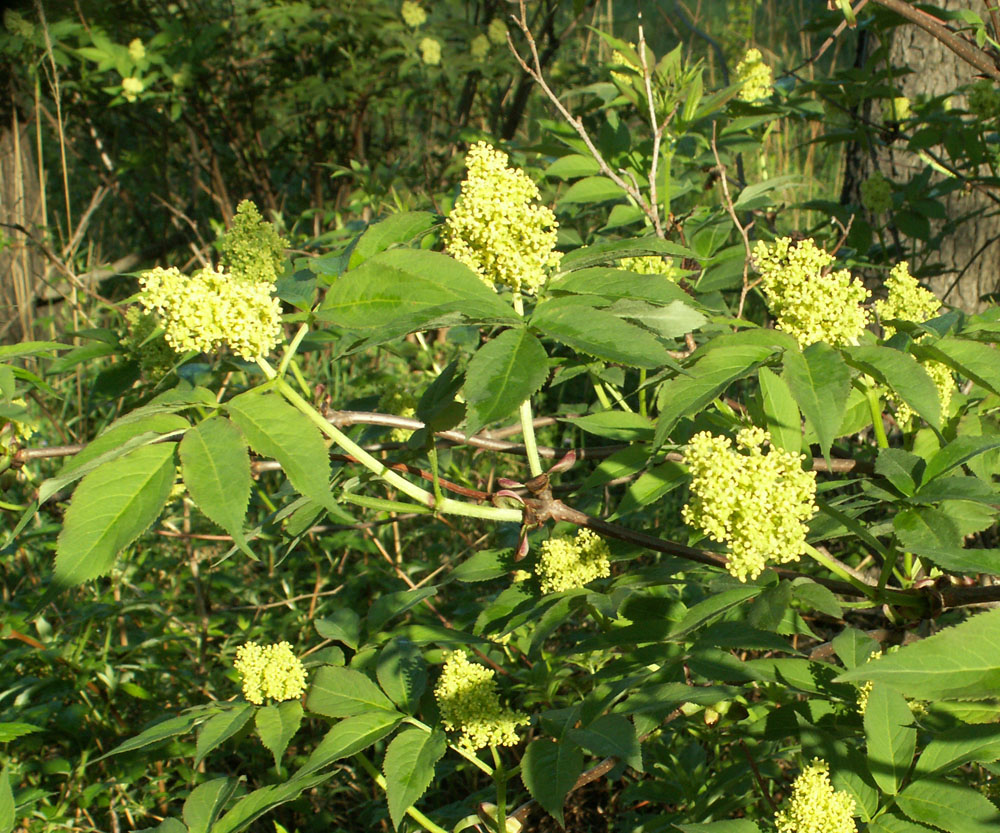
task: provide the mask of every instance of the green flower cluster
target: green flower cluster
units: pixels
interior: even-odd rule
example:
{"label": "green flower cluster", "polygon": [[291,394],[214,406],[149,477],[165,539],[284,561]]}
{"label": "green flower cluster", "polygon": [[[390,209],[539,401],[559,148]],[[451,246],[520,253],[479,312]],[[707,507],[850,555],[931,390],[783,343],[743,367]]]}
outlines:
{"label": "green flower cluster", "polygon": [[417,28],[427,21],[427,13],[419,4],[410,0],[405,0],[402,4],[401,13],[402,18],[406,24],[412,28]]}
{"label": "green flower cluster", "polygon": [[538,561],[535,569],[542,593],[552,593],[582,587],[594,579],[610,576],[610,552],[606,542],[589,529],[581,528],[574,539],[563,537],[549,539],[541,545]]}
{"label": "green flower cluster", "polygon": [[891,183],[878,171],[876,171],[860,185],[860,196],[863,207],[875,215],[890,208],[892,190]]}
{"label": "green flower cluster", "polygon": [[419,47],[421,51],[421,59],[424,64],[430,66],[435,66],[440,64],[442,51],[441,44],[437,39],[430,37],[424,37],[420,42]]}
{"label": "green flower cluster", "polygon": [[494,676],[495,671],[470,662],[465,651],[457,650],[447,654],[445,664],[434,692],[441,713],[443,726],[448,730],[461,732],[459,745],[471,751],[488,746],[510,746],[518,743],[517,728],[530,722],[526,714],[506,709],[501,705]]}
{"label": "green flower cluster", "polygon": [[[920,286],[914,277],[909,274],[908,264],[904,261],[892,268],[885,283],[888,294],[886,300],[877,300],[873,305],[880,322],[894,319],[918,323],[928,320],[936,315],[941,306],[939,299],[930,291]],[[897,330],[890,325],[883,323],[882,327],[886,338],[891,338]]]}
{"label": "green flower cluster", "polygon": [[806,523],[817,512],[815,473],[801,468],[803,457],[771,447],[766,455],[762,447],[770,442],[770,435],[761,428],[751,427],[738,431],[736,445],[744,454],[733,448],[729,438],[702,431],[691,438],[684,458],[692,475],[690,502],[681,509],[684,522],[702,531],[713,541],[728,543],[731,552],[727,567],[730,573],[741,581],[757,578],[769,562],[784,563],[797,560],[805,549]]}
{"label": "green flower cluster", "polygon": [[134,63],[138,63],[146,57],[146,51],[141,39],[135,38],[128,44],[128,54]]}
{"label": "green flower cluster", "polygon": [[638,274],[653,275],[662,275],[676,281],[681,274],[671,262],[662,257],[653,255],[622,258],[619,262],[619,268]]}
{"label": "green flower cluster", "polygon": [[298,699],[306,689],[305,670],[301,662],[292,651],[292,647],[287,641],[264,646],[254,643],[246,643],[237,649],[234,666],[242,678],[243,693],[248,702],[259,705],[267,698],[279,701]]}
{"label": "green flower cluster", "polygon": [[828,763],[816,757],[793,782],[791,799],[788,808],[776,813],[775,822],[778,833],[858,833],[854,819],[855,801],[846,791],[835,791],[830,781]]}
{"label": "green flower cluster", "polygon": [[139,301],[146,311],[156,313],[165,330],[166,341],[175,352],[182,353],[192,350],[211,353],[226,345],[234,353],[247,360],[266,355],[277,345],[281,334],[279,301],[272,297],[273,284],[238,281],[225,272],[205,268],[187,277],[175,267],[167,269],[158,267],[142,274]]}
{"label": "green flower cluster", "polygon": [[219,244],[222,262],[230,273],[239,280],[261,283],[274,283],[282,268],[285,249],[289,246],[288,241],[280,236],[272,223],[264,221],[254,203],[249,200],[243,200],[239,204],[230,229],[221,238]]}
{"label": "green flower cluster", "polygon": [[119,341],[126,354],[138,362],[143,378],[149,380],[158,380],[170,370],[177,358],[176,354],[167,343],[163,336],[151,337],[158,327],[157,319],[152,314],[145,312],[138,306],[130,306],[125,313],[126,335]]}
{"label": "green flower cluster", "polygon": [[769,244],[759,240],[753,252],[754,266],[761,275],[763,289],[778,328],[792,334],[803,347],[822,341],[835,346],[856,343],[869,320],[869,314],[863,305],[871,293],[846,270],[834,272],[827,269],[834,260],[833,256],[816,246],[811,238],[796,243],[784,236]]}
{"label": "green flower cluster", "polygon": [[[937,390],[942,415],[947,414],[956,384],[950,368],[943,363],[932,360],[922,361],[922,366],[934,383]],[[902,427],[906,426],[915,417],[915,413],[909,405],[890,390],[885,389],[884,393],[887,401],[894,406],[896,422]]]}
{"label": "green flower cluster", "polygon": [[488,36],[482,33],[480,33],[473,38],[470,43],[470,54],[473,59],[477,61],[484,61],[491,49],[491,44]]}
{"label": "green flower cluster", "polygon": [[445,251],[475,271],[489,286],[505,285],[519,292],[534,294],[544,285],[549,271],[558,267],[562,255],[555,251],[557,225],[554,213],[549,208],[534,203],[539,197],[538,186],[522,171],[507,167],[508,155],[484,142],[477,142],[464,159],[469,174],[462,184],[462,192],[445,223]]}
{"label": "green flower cluster", "polygon": [[761,52],[755,48],[751,48],[746,52],[744,57],[736,67],[735,75],[737,82],[741,84],[739,99],[749,103],[753,103],[770,97],[773,90],[773,83],[772,70],[763,60]]}
{"label": "green flower cluster", "polygon": [[992,81],[986,80],[981,80],[976,82],[968,92],[968,109],[981,120],[990,119],[1000,114],[1000,93]]}
{"label": "green flower cluster", "polygon": [[[416,417],[417,399],[410,393],[394,387],[390,387],[381,396],[378,403],[378,411],[408,418]],[[410,429],[396,427],[391,430],[390,436],[393,442],[406,442],[414,432]]]}
{"label": "green flower cluster", "polygon": [[[12,418],[0,417],[0,455],[8,455],[22,447],[25,441],[29,439],[35,432],[32,426]],[[15,406],[26,407],[26,403],[23,398],[10,400],[10,404]]]}
{"label": "green flower cluster", "polygon": [[506,25],[502,18],[496,17],[491,20],[487,29],[487,35],[491,43],[498,46],[507,44],[507,34],[508,30]]}

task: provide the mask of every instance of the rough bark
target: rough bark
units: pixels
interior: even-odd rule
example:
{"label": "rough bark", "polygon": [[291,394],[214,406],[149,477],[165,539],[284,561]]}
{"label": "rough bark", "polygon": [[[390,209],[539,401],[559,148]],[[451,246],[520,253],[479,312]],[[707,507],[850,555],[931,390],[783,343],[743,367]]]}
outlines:
{"label": "rough bark", "polygon": [[[997,204],[981,191],[957,190],[943,197],[946,220],[930,220],[932,240],[958,218],[970,217],[944,234],[932,249],[915,240],[919,260],[940,265],[941,273],[929,280],[930,288],[948,304],[971,312],[984,308],[981,296],[1000,290],[1000,217]],[[909,68],[912,72],[894,79],[895,86],[911,101],[946,94],[976,79],[976,70],[926,31],[910,23],[904,23],[892,30],[889,57],[893,66]],[[855,145],[848,152],[844,189],[845,199],[858,204],[858,186],[877,168],[885,177],[898,183],[905,183],[925,170],[928,165],[916,154],[908,151],[901,140],[882,142],[876,138],[872,146]],[[882,122],[880,102],[869,102],[860,115],[870,122]],[[933,0],[939,8],[967,7],[969,3],[952,0]],[[863,53],[858,60],[858,66],[871,66]],[[942,147],[933,151],[943,159],[949,157]],[[890,235],[896,242],[900,241],[899,233],[890,227]],[[863,49],[868,55],[875,51],[870,42]],[[964,106],[964,98],[955,98],[952,103]],[[944,175],[934,174],[932,182],[940,181]],[[913,241],[903,238],[903,242],[912,245]]]}

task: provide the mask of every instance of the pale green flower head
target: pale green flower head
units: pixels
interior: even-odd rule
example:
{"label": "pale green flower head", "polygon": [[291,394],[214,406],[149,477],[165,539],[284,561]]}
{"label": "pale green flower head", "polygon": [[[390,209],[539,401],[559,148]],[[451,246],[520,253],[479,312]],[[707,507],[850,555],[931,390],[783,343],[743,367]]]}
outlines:
{"label": "pale green flower head", "polygon": [[137,63],[143,60],[146,56],[146,51],[141,39],[135,38],[128,44],[128,53],[133,62]]}
{"label": "pale green flower head", "polygon": [[753,265],[761,275],[763,289],[778,328],[793,335],[802,347],[821,341],[834,346],[856,344],[869,320],[869,312],[863,305],[871,293],[846,270],[832,271],[827,268],[834,262],[833,256],[816,246],[812,239],[805,239],[796,244],[787,236],[768,244],[760,240],[753,251]]}
{"label": "pale green flower head", "polygon": [[496,17],[491,20],[487,29],[487,35],[491,43],[495,45],[503,45],[507,43],[507,35],[508,29],[503,19]]}
{"label": "pale green flower head", "polygon": [[866,209],[875,214],[888,210],[891,204],[891,194],[892,190],[891,183],[878,171],[876,171],[860,185],[860,195],[862,204]]}
{"label": "pale green flower head", "polygon": [[261,706],[265,699],[280,701],[299,699],[306,689],[305,669],[287,641],[264,646],[254,643],[246,643],[237,649],[234,666],[242,678],[243,693],[248,702]]}
{"label": "pale green flower head", "polygon": [[419,47],[421,51],[421,59],[424,64],[430,66],[440,65],[442,52],[440,40],[430,37],[425,37],[420,42]]}
{"label": "pale green flower head", "polygon": [[815,503],[816,485],[815,472],[802,470],[803,457],[772,447],[764,454],[763,446],[771,444],[769,432],[753,427],[738,431],[735,449],[727,437],[701,432],[691,437],[684,459],[692,475],[690,502],[681,509],[684,522],[704,532],[711,540],[728,545],[730,550],[727,568],[732,575],[743,582],[757,577],[769,563],[785,563],[798,560],[806,545],[807,523],[819,509]]}
{"label": "pale green flower head", "polygon": [[555,251],[557,222],[554,214],[548,207],[535,204],[540,195],[537,186],[523,171],[507,167],[508,155],[484,142],[478,142],[470,149],[465,161],[468,173],[462,184],[462,192],[445,224],[445,251],[477,273],[490,286],[505,285],[518,292],[534,294],[543,286],[550,272],[558,267],[562,255]]}
{"label": "pale green flower head", "polygon": [[264,221],[254,203],[248,199],[239,203],[230,228],[220,239],[219,245],[222,261],[234,278],[244,281],[274,283],[283,266],[285,249],[289,246],[288,241],[280,236],[272,223]]}
{"label": "pale green flower head", "polygon": [[471,751],[490,746],[511,746],[518,742],[517,728],[530,722],[527,715],[507,709],[501,705],[495,679],[495,671],[469,661],[465,651],[457,650],[447,654],[445,664],[434,691],[444,727],[448,730],[462,733],[458,744]]}
{"label": "pale green flower head", "polygon": [[136,101],[139,94],[143,92],[145,85],[141,79],[134,77],[127,77],[123,79],[121,84],[123,97],[130,103]]}
{"label": "pale green flower head", "polygon": [[574,539],[562,537],[549,539],[541,545],[537,564],[535,569],[542,593],[552,593],[582,587],[594,579],[610,576],[610,552],[606,542],[589,529],[581,528]]}
{"label": "pale green flower head", "polygon": [[175,266],[168,269],[158,267],[141,275],[139,302],[147,312],[155,312],[165,331],[166,342],[177,354],[191,351],[214,353],[224,346],[247,361],[267,355],[275,348],[281,336],[279,301],[271,295],[275,287],[272,283],[239,281],[221,270],[202,269],[187,278]]}
{"label": "pale green flower head", "polygon": [[735,76],[737,81],[742,85],[739,95],[740,99],[750,104],[770,97],[773,90],[773,83],[772,70],[763,60],[761,52],[755,48],[751,48],[746,52],[744,57],[736,67]]}
{"label": "pale green flower head", "polygon": [[[935,317],[942,304],[933,292],[920,286],[916,279],[910,275],[907,262],[903,261],[892,268],[885,283],[889,296],[884,300],[877,300],[873,305],[881,322],[893,319],[921,323]],[[886,339],[891,337],[897,332],[893,326],[882,324]]]}
{"label": "pale green flower head", "polygon": [[855,801],[846,791],[835,791],[830,781],[828,763],[816,757],[793,782],[791,799],[787,808],[775,814],[775,823],[779,833],[858,833],[854,819]]}
{"label": "pale green flower head", "polygon": [[412,28],[417,28],[427,21],[427,13],[419,4],[410,0],[403,0],[401,11],[401,16],[405,23]]}
{"label": "pale green flower head", "polygon": [[488,35],[480,33],[473,38],[470,43],[470,54],[473,59],[477,61],[484,61],[490,51],[491,45]]}

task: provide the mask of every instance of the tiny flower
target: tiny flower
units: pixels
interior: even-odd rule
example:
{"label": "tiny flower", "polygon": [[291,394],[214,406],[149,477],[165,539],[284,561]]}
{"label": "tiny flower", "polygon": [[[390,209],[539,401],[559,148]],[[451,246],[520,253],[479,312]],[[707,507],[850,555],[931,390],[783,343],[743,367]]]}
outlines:
{"label": "tiny flower", "polygon": [[[378,403],[378,411],[403,417],[412,418],[416,416],[417,399],[408,392],[395,388],[390,388],[383,393]],[[410,429],[398,427],[392,429],[390,436],[393,442],[406,442],[414,432]]]}
{"label": "tiny flower", "polygon": [[237,649],[234,666],[241,676],[244,695],[247,701],[259,705],[263,704],[265,698],[280,701],[298,699],[305,691],[305,670],[301,662],[292,651],[292,647],[287,641],[264,646],[254,643],[246,643]]}
{"label": "tiny flower", "polygon": [[771,442],[769,433],[759,428],[744,428],[737,435],[735,450],[727,437],[701,432],[691,438],[684,458],[693,477],[690,486],[691,500],[681,509],[684,522],[702,531],[712,540],[728,544],[730,551],[727,568],[732,575],[742,581],[756,578],[770,562],[783,563],[797,560],[805,549],[807,522],[819,510],[815,503],[816,484],[815,473],[801,469],[803,457],[771,447],[766,455],[762,447]]}
{"label": "tiny flower", "polygon": [[[870,679],[861,684],[858,689],[857,696],[857,710],[859,715],[863,717],[866,711],[868,700],[874,684]],[[882,650],[877,650],[870,653],[865,663],[874,661],[882,656]]]}
{"label": "tiny flower", "polygon": [[264,221],[254,203],[248,199],[239,203],[230,228],[222,237],[219,244],[223,263],[235,278],[248,281],[273,284],[281,271],[284,261],[284,252],[289,242],[280,236],[272,223]]}
{"label": "tiny flower", "polygon": [[816,247],[812,239],[805,239],[795,244],[786,236],[769,244],[759,240],[753,252],[753,262],[762,279],[762,287],[778,328],[792,334],[802,347],[821,341],[837,346],[856,343],[869,320],[869,313],[862,305],[871,293],[846,270],[833,272],[826,269],[834,260],[832,255]]}
{"label": "tiny flower", "polygon": [[494,18],[489,23],[487,31],[487,35],[491,43],[495,45],[503,45],[507,43],[507,26],[501,18]]}
{"label": "tiny flower", "polygon": [[430,66],[438,65],[441,61],[441,45],[439,41],[434,38],[426,37],[420,41],[419,47],[421,51],[422,59],[423,63]]}
{"label": "tiny flower", "polygon": [[527,715],[507,709],[501,705],[495,679],[495,671],[468,661],[465,651],[457,650],[449,653],[434,692],[444,727],[448,730],[462,733],[458,745],[472,751],[488,746],[510,746],[518,743],[517,728],[530,722]]}
{"label": "tiny flower", "polygon": [[417,28],[427,21],[427,13],[419,4],[410,0],[403,0],[401,11],[401,15],[405,23],[412,28]]}
{"label": "tiny flower", "polygon": [[[921,287],[914,277],[910,275],[907,262],[903,261],[892,268],[885,283],[889,296],[884,300],[877,300],[873,306],[881,322],[894,319],[918,323],[934,318],[942,304],[931,291]],[[893,326],[882,323],[886,338],[890,338],[897,332]]]}
{"label": "tiny flower", "polygon": [[143,91],[145,87],[144,83],[141,79],[133,77],[127,77],[122,80],[121,88],[123,96],[127,101],[132,102],[136,101],[139,93]]}
{"label": "tiny flower", "polygon": [[761,52],[757,49],[753,48],[747,51],[744,57],[737,66],[735,73],[737,81],[742,85],[739,95],[740,99],[750,104],[770,97],[773,90],[773,81],[771,68],[763,61]]}
{"label": "tiny flower", "polygon": [[558,267],[562,255],[555,251],[557,225],[554,214],[548,207],[533,204],[539,197],[538,186],[522,171],[507,167],[508,155],[483,142],[478,142],[470,150],[465,160],[468,174],[462,185],[462,192],[446,222],[445,251],[477,273],[489,286],[505,285],[516,291],[534,295],[544,284],[550,271]]}
{"label": "tiny flower", "polygon": [[793,782],[791,799],[788,808],[775,814],[775,823],[779,833],[856,833],[857,829],[854,819],[855,801],[846,791],[835,791],[830,781],[828,764],[817,757]]}
{"label": "tiny flower", "polygon": [[487,35],[480,33],[474,37],[470,43],[470,54],[473,59],[477,61],[483,61],[489,53],[491,45]]}
{"label": "tiny flower", "polygon": [[878,171],[876,171],[860,185],[860,194],[862,205],[869,211],[875,214],[885,211],[890,207],[892,190],[891,183]]}
{"label": "tiny flower", "polygon": [[590,529],[579,529],[575,538],[552,538],[542,543],[536,570],[542,593],[560,592],[565,590],[582,587],[594,579],[610,576],[610,554],[607,544]]}
{"label": "tiny flower", "polygon": [[682,273],[670,262],[661,256],[653,256],[642,256],[622,258],[619,262],[619,268],[638,274],[651,275],[662,275],[676,281]]}
{"label": "tiny flower", "polygon": [[134,63],[138,63],[144,59],[146,55],[146,51],[141,39],[135,38],[128,44],[128,53]]}

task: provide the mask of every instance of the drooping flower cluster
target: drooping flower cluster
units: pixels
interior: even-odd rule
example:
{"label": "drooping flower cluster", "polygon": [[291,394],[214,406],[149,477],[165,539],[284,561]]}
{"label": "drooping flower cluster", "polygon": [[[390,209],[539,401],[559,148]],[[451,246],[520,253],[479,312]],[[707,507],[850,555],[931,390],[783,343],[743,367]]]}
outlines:
{"label": "drooping flower cluster", "polygon": [[876,171],[860,185],[860,196],[863,207],[874,214],[880,213],[887,210],[891,204],[891,195],[892,191],[891,184],[879,171]]}
{"label": "drooping flower cluster", "polygon": [[763,289],[778,328],[792,334],[802,347],[822,341],[835,346],[856,343],[869,320],[869,314],[863,305],[871,293],[846,270],[834,271],[826,270],[834,260],[833,256],[816,246],[812,239],[805,239],[796,244],[787,236],[769,244],[759,240],[753,252],[754,266],[761,275]]}
{"label": "drooping flower cluster", "polygon": [[538,186],[522,171],[507,167],[508,155],[484,142],[478,142],[470,149],[465,161],[469,174],[462,184],[462,192],[446,222],[445,236],[446,252],[475,271],[489,286],[504,285],[516,291],[534,295],[543,285],[550,271],[558,267],[562,255],[555,251],[557,225],[554,213],[547,207],[533,203],[539,198]]}
{"label": "drooping flower cluster", "polygon": [[182,353],[192,350],[211,353],[226,345],[233,353],[247,360],[266,355],[277,345],[281,333],[279,300],[272,297],[273,283],[239,281],[223,271],[203,268],[188,278],[175,267],[167,269],[158,267],[140,276],[141,293],[138,299],[146,311],[156,313],[165,330],[166,341],[175,352]]}
{"label": "drooping flower cluster", "polygon": [[791,799],[787,809],[776,812],[775,821],[778,833],[858,833],[854,819],[855,802],[848,792],[835,790],[830,782],[829,765],[821,759],[815,758],[793,782]]}
{"label": "drooping flower cluster", "polygon": [[477,61],[484,61],[490,51],[491,45],[488,35],[481,33],[473,38],[470,43],[470,54],[473,59]]}
{"label": "drooping flower cluster", "polygon": [[491,20],[487,29],[487,35],[491,43],[498,46],[507,44],[507,35],[508,29],[503,19],[496,17]]}
{"label": "drooping flower cluster", "polygon": [[[904,261],[892,268],[885,283],[889,296],[883,300],[877,300],[873,305],[881,323],[893,319],[920,323],[934,317],[942,305],[933,292],[922,287],[909,273],[908,264]],[[882,323],[886,338],[892,337],[897,330],[890,325]]]}
{"label": "drooping flower cluster", "polygon": [[510,746],[518,743],[517,728],[530,722],[526,714],[507,709],[501,705],[495,679],[495,671],[469,661],[465,651],[457,650],[449,653],[434,692],[444,727],[448,730],[462,733],[458,745],[472,751],[488,746]]}
{"label": "drooping flower cluster", "polygon": [[430,37],[424,37],[420,42],[419,47],[421,51],[421,59],[424,64],[430,66],[440,65],[441,59],[441,44],[437,39]]}
{"label": "drooping flower cluster", "polygon": [[773,90],[773,83],[772,70],[763,60],[761,52],[755,48],[751,48],[746,52],[744,57],[736,67],[735,75],[736,79],[742,86],[738,97],[745,102],[753,103],[770,97]]}
{"label": "drooping flower cluster", "polygon": [[285,249],[289,246],[288,240],[279,235],[272,223],[264,221],[254,203],[248,199],[239,203],[230,228],[221,238],[219,245],[223,263],[236,279],[254,282],[274,283],[282,267]]}
{"label": "drooping flower cluster", "polygon": [[290,644],[286,641],[264,646],[250,642],[237,648],[234,666],[242,678],[243,693],[248,702],[261,706],[266,698],[278,701],[298,699],[306,689],[305,670],[301,662],[295,655]]}
{"label": "drooping flower cluster", "polygon": [[541,545],[536,571],[542,593],[552,593],[582,587],[594,579],[610,576],[610,552],[606,542],[589,529],[581,528],[574,539],[563,537],[549,539]]}
{"label": "drooping flower cluster", "polygon": [[427,13],[419,4],[410,0],[404,0],[401,9],[401,16],[406,24],[412,28],[417,28],[427,21]]}
{"label": "drooping flower cluster", "polygon": [[738,431],[735,450],[729,438],[702,431],[691,438],[684,458],[692,475],[690,502],[682,508],[682,519],[691,526],[700,529],[712,540],[728,544],[731,552],[726,569],[741,581],[756,578],[769,562],[784,563],[797,560],[805,549],[806,523],[817,512],[815,473],[801,468],[803,457],[771,447],[765,455],[763,446],[770,443],[770,435],[761,428],[751,427]]}

